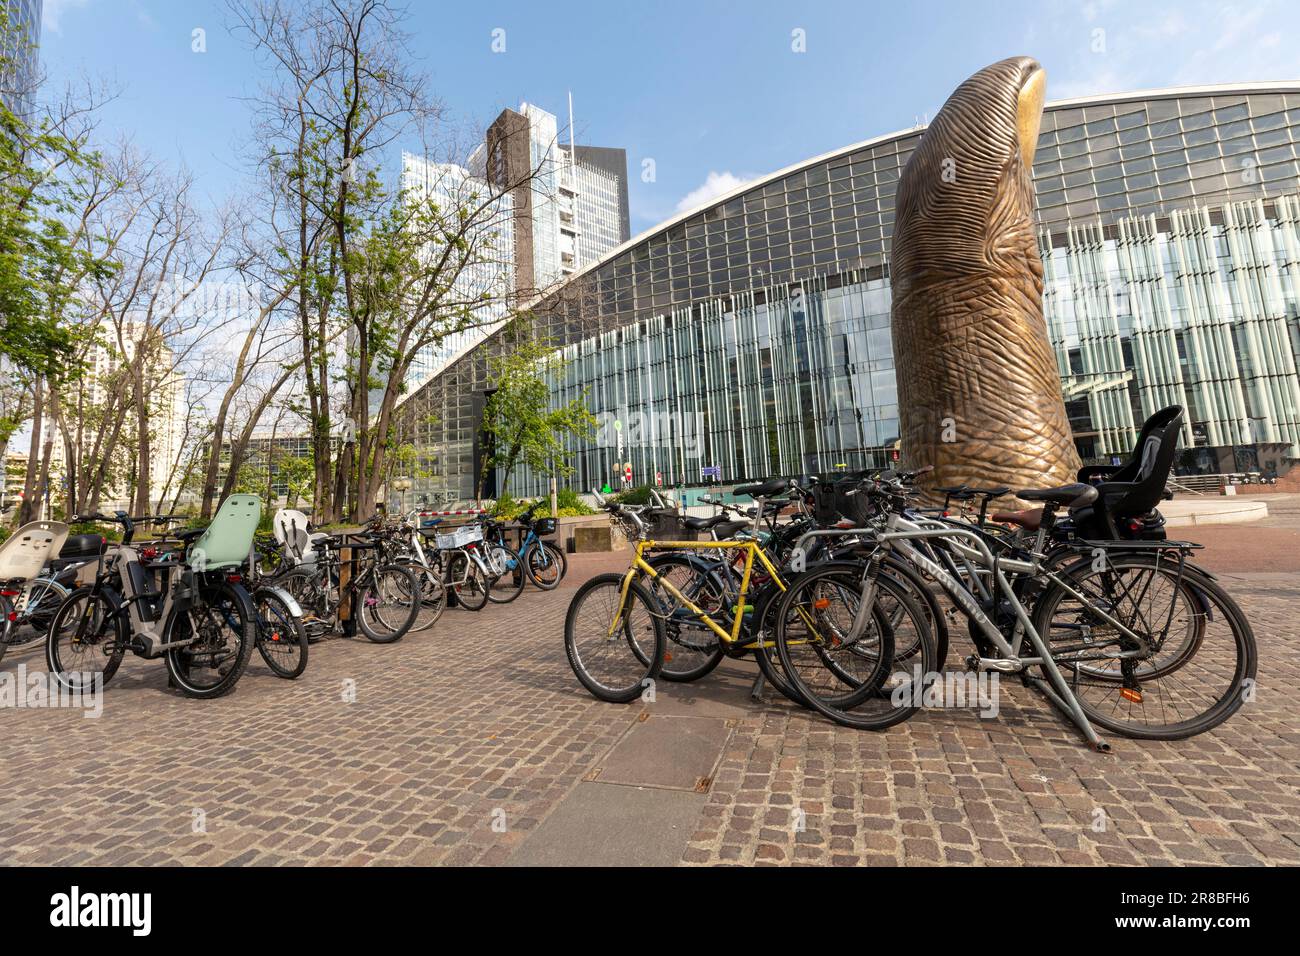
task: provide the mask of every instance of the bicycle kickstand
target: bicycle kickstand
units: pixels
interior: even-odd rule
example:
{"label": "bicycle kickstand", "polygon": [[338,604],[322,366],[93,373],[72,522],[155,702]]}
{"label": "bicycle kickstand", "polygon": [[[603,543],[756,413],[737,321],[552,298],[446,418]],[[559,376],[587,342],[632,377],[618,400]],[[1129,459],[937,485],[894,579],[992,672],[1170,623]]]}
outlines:
{"label": "bicycle kickstand", "polygon": [[766,684],[765,675],[760,671],[753,683],[750,690],[750,698],[759,702],[763,702],[762,692]]}

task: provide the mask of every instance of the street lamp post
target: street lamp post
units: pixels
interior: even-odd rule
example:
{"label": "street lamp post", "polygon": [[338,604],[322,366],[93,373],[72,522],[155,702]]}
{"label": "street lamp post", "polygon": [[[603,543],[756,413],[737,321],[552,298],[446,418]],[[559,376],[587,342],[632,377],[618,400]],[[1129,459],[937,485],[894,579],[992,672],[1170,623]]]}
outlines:
{"label": "street lamp post", "polygon": [[410,490],[413,486],[411,479],[407,477],[398,477],[393,480],[392,485],[393,489],[399,493],[399,510],[405,515],[404,500],[405,492]]}

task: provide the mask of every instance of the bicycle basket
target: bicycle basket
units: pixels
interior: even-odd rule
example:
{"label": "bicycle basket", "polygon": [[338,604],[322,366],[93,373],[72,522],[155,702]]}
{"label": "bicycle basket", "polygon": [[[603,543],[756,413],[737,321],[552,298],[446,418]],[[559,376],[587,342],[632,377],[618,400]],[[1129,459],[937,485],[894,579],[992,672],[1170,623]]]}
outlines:
{"label": "bicycle basket", "polygon": [[874,507],[870,497],[866,492],[860,492],[851,495],[846,493],[855,490],[858,486],[856,482],[840,482],[834,486],[835,500],[834,509],[843,518],[853,522],[855,526],[861,527],[865,525],[874,513]]}
{"label": "bicycle basket", "polygon": [[551,517],[537,518],[533,523],[533,530],[537,535],[542,537],[554,534],[557,529],[557,522],[555,518]]}
{"label": "bicycle basket", "polygon": [[464,526],[445,533],[435,533],[436,544],[439,549],[454,549],[463,547],[471,543],[483,541],[483,534],[481,528],[474,526]]}

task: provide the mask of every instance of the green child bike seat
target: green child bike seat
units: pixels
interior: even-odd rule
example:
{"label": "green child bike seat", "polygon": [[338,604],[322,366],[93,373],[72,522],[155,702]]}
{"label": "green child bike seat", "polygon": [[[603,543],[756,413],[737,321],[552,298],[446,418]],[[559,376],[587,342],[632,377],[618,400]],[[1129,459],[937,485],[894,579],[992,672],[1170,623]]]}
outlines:
{"label": "green child bike seat", "polygon": [[191,547],[189,553],[190,562],[199,570],[212,570],[240,565],[248,559],[261,514],[262,502],[256,494],[233,494],[224,500],[210,525]]}

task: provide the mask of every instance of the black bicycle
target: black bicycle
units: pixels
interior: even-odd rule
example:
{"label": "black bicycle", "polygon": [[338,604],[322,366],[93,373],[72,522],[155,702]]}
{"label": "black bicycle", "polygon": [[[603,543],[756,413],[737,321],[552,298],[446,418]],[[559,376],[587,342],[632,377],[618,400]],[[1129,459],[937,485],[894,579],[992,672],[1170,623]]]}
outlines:
{"label": "black bicycle", "polygon": [[191,546],[206,530],[182,532],[177,549],[165,552],[160,545],[133,545],[134,530],[138,525],[163,524],[179,519],[157,516],[131,517],[121,510],[111,517],[99,513],[72,519],[79,522],[112,521],[124,528],[121,543],[103,547],[94,584],[74,589],[55,612],[46,635],[46,664],[62,685],[73,691],[89,690],[96,678],[107,686],[128,651],[148,659],[164,658],[172,683],[188,698],[215,698],[230,692],[243,674],[256,638],[256,613],[249,592],[223,568],[207,568]]}
{"label": "black bicycle", "polygon": [[[351,617],[365,637],[376,643],[391,643],[400,639],[411,629],[421,609],[421,585],[415,573],[407,566],[385,562],[377,541],[371,535],[347,535],[318,536],[311,542],[317,556],[314,562],[298,566],[275,578],[275,583],[292,597],[303,611],[303,621],[309,634],[335,631],[345,618]],[[351,553],[346,561],[341,554],[345,549]]]}

